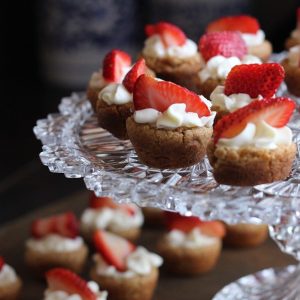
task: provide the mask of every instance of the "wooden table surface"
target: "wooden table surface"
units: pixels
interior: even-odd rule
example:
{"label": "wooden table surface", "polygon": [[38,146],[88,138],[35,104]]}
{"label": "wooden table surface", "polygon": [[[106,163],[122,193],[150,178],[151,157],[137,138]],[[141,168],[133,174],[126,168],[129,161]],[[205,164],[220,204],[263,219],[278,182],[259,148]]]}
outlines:
{"label": "wooden table surface", "polygon": [[[268,267],[279,266],[285,266],[296,262],[292,258],[280,252],[276,245],[270,239],[262,245],[254,249],[238,250],[225,248],[222,252],[220,259],[215,269],[209,273],[194,278],[175,277],[165,272],[162,267],[159,283],[153,300],[206,300],[211,299],[213,295],[225,285],[240,277]],[[33,212],[15,221],[0,228],[0,254],[4,256],[9,264],[15,268],[23,280],[24,284],[21,300],[32,300],[43,299],[43,292],[46,286],[44,281],[34,278],[24,264],[23,260],[24,250],[24,243],[28,236],[28,232],[29,224],[34,218],[68,210],[74,210],[79,216],[87,201],[87,192],[80,192],[56,202],[53,204]],[[138,243],[154,251],[157,238],[163,233],[158,229],[144,228],[140,239]],[[84,273],[87,277],[90,261],[88,262]]]}

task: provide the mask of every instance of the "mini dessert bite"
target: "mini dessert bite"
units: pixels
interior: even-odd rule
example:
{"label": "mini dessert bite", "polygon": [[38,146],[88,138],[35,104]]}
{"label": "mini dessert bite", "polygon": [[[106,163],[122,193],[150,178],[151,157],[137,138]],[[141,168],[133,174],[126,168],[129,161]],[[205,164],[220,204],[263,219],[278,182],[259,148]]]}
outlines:
{"label": "mini dessert bite", "polygon": [[163,226],[164,222],[164,219],[163,210],[159,208],[153,207],[143,207],[142,210],[145,220],[145,224],[150,226],[153,227],[158,227],[156,228]]}
{"label": "mini dessert bite", "polygon": [[232,225],[225,224],[226,228],[226,235],[223,240],[225,245],[232,247],[239,248],[244,248],[253,247],[257,246],[261,244],[267,239],[268,235],[268,225],[264,224],[256,224],[240,223]]}
{"label": "mini dessert bite", "polygon": [[98,229],[102,229],[116,234],[132,241],[136,240],[140,234],[144,219],[141,209],[137,206],[133,204],[119,204],[113,201],[113,199],[109,197],[98,197],[92,192],[90,199],[89,208],[85,209],[81,217],[81,230],[84,237],[90,241],[94,232]]}
{"label": "mini dessert bite", "polygon": [[0,299],[7,300],[15,300],[19,298],[19,296],[22,286],[22,282],[20,278],[18,276],[13,268],[5,262],[3,257],[0,256]]}
{"label": "mini dessert bite", "polygon": [[218,183],[225,184],[243,186],[249,186],[272,182],[285,179],[289,176],[296,153],[296,146],[292,141],[292,131],[286,126],[295,108],[295,102],[288,98],[281,97],[277,98],[267,98],[260,100],[256,100],[232,113],[225,116],[217,122],[214,128],[214,139],[209,144],[207,153],[210,163],[213,168],[213,174],[215,179]]}
{"label": "mini dessert bite", "polygon": [[265,35],[264,31],[260,27],[260,25],[257,19],[251,16],[247,15],[237,15],[235,16],[229,16],[223,17],[212,22],[206,27],[206,32],[231,31],[238,31],[241,35],[246,44],[247,48],[249,54],[253,55],[259,58],[263,61],[267,61],[272,53],[272,46],[270,42],[265,39]]}
{"label": "mini dessert bite", "polygon": [[[131,116],[133,112],[132,95],[133,87],[135,82],[140,75],[145,73],[147,70],[144,59],[139,59],[126,75],[122,82],[122,83],[113,82],[109,84],[100,91],[98,95],[98,99],[96,107],[96,111],[99,125],[110,132],[119,139],[127,139],[126,123],[126,119]],[[112,60],[106,67],[112,71],[106,71],[109,73],[111,72],[116,73],[115,68],[116,60]]]}
{"label": "mini dessert bite", "polygon": [[289,37],[287,38],[285,43],[285,47],[287,50],[297,45],[300,45],[300,7],[298,7],[296,12],[296,16],[297,20],[296,27],[291,33]]}
{"label": "mini dessert bite", "polygon": [[98,71],[93,73],[88,84],[87,91],[87,98],[90,102],[95,112],[97,107],[98,96],[99,92],[107,85],[114,82],[116,83],[120,83],[130,68],[131,62],[131,57],[125,52],[117,49],[113,49],[104,57],[103,64],[103,68]]}
{"label": "mini dessert bite", "polygon": [[94,300],[106,300],[108,295],[107,291],[100,291],[99,287],[97,283],[92,281],[87,282],[76,274],[67,269],[61,268],[55,268],[50,270],[45,274],[48,286],[45,292],[44,296],[44,300]]}
{"label": "mini dessert bite", "polygon": [[145,30],[147,37],[144,48],[141,55],[145,58],[147,66],[155,72],[158,77],[178,84],[192,90],[194,89],[193,78],[199,71],[201,67],[201,62],[196,43],[186,37],[185,33],[181,29],[174,25],[166,22],[160,22],[155,24],[146,25]]}
{"label": "mini dessert bite", "polygon": [[281,65],[276,63],[265,63],[259,64],[238,65],[232,68],[227,77],[224,86],[217,86],[210,96],[212,103],[212,110],[217,111],[215,122],[223,116],[249,104],[250,103],[255,100],[274,96],[278,88],[284,79],[285,73]]}
{"label": "mini dessert bite", "polygon": [[289,92],[298,97],[300,97],[300,45],[293,47],[289,49],[288,56],[281,63],[284,68],[286,74],[285,81],[286,84]]}
{"label": "mini dessert bite", "polygon": [[133,95],[134,107],[135,111],[133,116],[127,119],[126,123],[128,135],[141,162],[152,167],[161,168],[181,168],[190,166],[199,162],[206,155],[206,148],[212,134],[212,126],[215,115],[209,108],[210,102],[203,97],[173,83],[156,79],[142,74],[138,79],[135,85]]}
{"label": "mini dessert bite", "polygon": [[247,50],[246,45],[241,36],[238,32],[226,31],[214,32],[207,33],[200,38],[199,43],[199,50],[201,55],[205,62],[205,66],[200,71],[194,78],[195,85],[198,93],[203,95],[207,98],[209,98],[213,90],[219,85],[223,85],[226,78],[231,69],[236,65],[255,63],[261,63],[261,61],[258,57],[251,55],[247,55]]}
{"label": "mini dessert bite", "polygon": [[32,224],[31,229],[31,238],[26,241],[25,261],[28,266],[39,275],[41,275],[47,270],[54,267],[63,267],[71,269],[75,272],[80,273],[85,263],[88,253],[88,249],[83,240],[79,235],[79,223],[73,212],[67,212],[65,213],[35,220]]}
{"label": "mini dessert bite", "polygon": [[159,275],[158,267],[162,265],[162,258],[156,254],[148,252],[144,247],[134,245],[125,239],[111,233],[100,230],[94,233],[94,241],[97,252],[94,257],[95,265],[91,270],[90,275],[93,280],[101,284],[104,289],[108,291],[110,300],[151,300]]}
{"label": "mini dessert bite", "polygon": [[203,222],[198,217],[185,217],[175,213],[165,212],[166,222],[168,233],[163,236],[158,242],[157,251],[163,258],[166,266],[169,272],[180,275],[196,275],[210,271],[216,264],[220,254],[222,246],[222,238],[225,234],[225,229],[223,224],[217,221]]}

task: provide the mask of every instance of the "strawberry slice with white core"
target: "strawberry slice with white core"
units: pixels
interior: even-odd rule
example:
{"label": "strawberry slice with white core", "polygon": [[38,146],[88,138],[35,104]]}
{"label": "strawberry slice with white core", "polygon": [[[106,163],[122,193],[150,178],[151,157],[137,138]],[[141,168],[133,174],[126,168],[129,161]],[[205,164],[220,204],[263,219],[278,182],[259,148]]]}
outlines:
{"label": "strawberry slice with white core", "polygon": [[125,239],[114,234],[101,230],[97,230],[93,237],[94,244],[97,250],[103,258],[109,265],[113,265],[118,271],[123,272],[127,270],[126,263],[126,259],[128,255],[134,251],[136,247],[132,243]]}
{"label": "strawberry slice with white core", "polygon": [[2,259],[4,258],[0,256],[0,273],[5,263],[4,259]]}
{"label": "strawberry slice with white core", "polygon": [[206,104],[202,101],[198,95],[192,92],[187,89],[175,84],[171,82],[158,80],[152,77],[148,76],[144,74],[139,77],[134,87],[133,96],[133,101],[135,110],[141,110],[143,109],[152,108],[162,112],[166,111],[171,104],[182,103],[186,103],[186,112],[192,112],[197,113],[199,117],[205,116],[209,116],[211,114],[209,109]]}
{"label": "strawberry slice with white core", "polygon": [[123,51],[117,49],[113,49],[115,50],[110,51],[105,57],[103,61],[103,77],[106,81],[119,83],[123,80],[124,76],[126,73],[124,74],[125,70],[130,67],[131,63],[131,59],[130,55]]}
{"label": "strawberry slice with white core", "polygon": [[131,93],[133,92],[134,85],[139,76],[145,73],[146,71],[146,64],[144,59],[142,58],[138,60],[131,69],[126,75],[123,81],[123,84],[127,90]]}
{"label": "strawberry slice with white core", "polygon": [[157,34],[160,36],[165,47],[167,48],[171,46],[179,46],[183,45],[186,41],[186,37],[184,33],[180,28],[173,24],[166,22],[158,22],[160,23],[146,25],[145,27],[145,31],[147,36],[151,36]]}
{"label": "strawberry slice with white core", "polygon": [[225,116],[217,122],[214,128],[214,142],[217,143],[220,138],[232,138],[236,136],[245,128],[248,123],[255,123],[261,121],[268,123],[271,127],[280,128],[286,125],[291,117],[296,105],[294,101],[288,98],[280,97],[278,98],[268,98],[260,100],[256,100],[252,102],[248,105],[244,107],[239,109],[232,113]]}
{"label": "strawberry slice with white core", "polygon": [[97,300],[97,296],[89,287],[86,281],[81,278],[76,274],[72,272],[67,269],[61,268],[55,268],[46,272],[46,278],[48,285],[48,289],[52,291],[63,291],[70,295],[76,294],[80,296],[82,300]]}

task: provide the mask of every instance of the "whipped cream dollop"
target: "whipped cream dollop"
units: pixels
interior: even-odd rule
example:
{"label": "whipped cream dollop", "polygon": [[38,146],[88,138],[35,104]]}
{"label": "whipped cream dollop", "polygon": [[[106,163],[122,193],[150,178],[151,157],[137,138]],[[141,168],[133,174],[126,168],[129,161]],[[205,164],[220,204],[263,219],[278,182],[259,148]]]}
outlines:
{"label": "whipped cream dollop", "polygon": [[126,263],[127,269],[125,272],[120,272],[113,266],[106,263],[100,254],[94,255],[94,260],[96,264],[96,271],[99,275],[103,275],[115,277],[132,277],[138,275],[146,275],[150,274],[152,269],[160,267],[163,263],[163,259],[158,255],[150,252],[142,246],[138,246],[126,259]]}
{"label": "whipped cream dollop", "polygon": [[0,287],[5,286],[9,284],[13,283],[17,280],[17,276],[15,270],[10,266],[6,264],[4,264],[0,272]]}
{"label": "whipped cream dollop", "polygon": [[[199,117],[197,113],[191,112],[186,112],[186,104],[183,103],[171,104],[166,111],[162,113],[154,109],[150,108],[135,111],[134,115],[133,117],[136,123],[142,123],[154,124],[158,128],[165,128],[172,129],[182,127],[186,127],[190,128],[195,127],[212,127],[216,113],[212,111],[209,116],[205,116]],[[203,100],[204,96],[201,96],[202,101]],[[205,101],[209,102],[206,98]]]}
{"label": "whipped cream dollop", "polygon": [[251,102],[258,99],[262,99],[263,98],[259,95],[256,99],[252,99],[248,94],[242,93],[233,94],[228,96],[224,93],[224,86],[217,86],[214,90],[210,96],[211,101],[213,106],[219,108],[219,110],[228,112],[232,112],[238,109],[247,105]]}
{"label": "whipped cream dollop", "polygon": [[[82,300],[82,297],[78,294],[69,294],[64,291],[52,291],[48,289],[45,291],[44,300]],[[91,282],[88,282],[88,286],[97,297],[96,299],[99,300],[106,300],[108,295],[107,291],[100,291],[99,287],[97,283],[93,281],[89,281]]]}
{"label": "whipped cream dollop", "polygon": [[84,243],[82,238],[81,237],[77,237],[73,239],[65,237],[55,234],[51,234],[39,239],[31,238],[26,242],[26,246],[36,251],[48,253],[46,252],[64,252],[73,251],[79,249]]}
{"label": "whipped cream dollop", "polygon": [[300,41],[300,28],[298,28],[294,29],[291,33],[291,37],[296,39]]}
{"label": "whipped cream dollop", "polygon": [[115,209],[107,208],[95,209],[89,208],[84,211],[81,218],[81,225],[84,230],[89,231],[96,229],[120,230],[135,228],[142,226],[144,219],[141,209],[135,206],[135,212],[132,216],[125,211],[121,209]]}
{"label": "whipped cream dollop", "polygon": [[265,35],[264,31],[260,29],[254,34],[246,33],[242,33],[241,35],[243,39],[247,46],[255,46],[259,45],[263,43],[265,39]]}
{"label": "whipped cream dollop", "polygon": [[201,71],[200,69],[199,75],[201,82],[205,82],[206,80],[210,78],[215,79],[226,79],[227,76],[230,71],[234,66],[242,64],[250,64],[261,63],[261,61],[258,57],[251,55],[245,55],[241,60],[237,57],[231,57],[227,58],[221,55],[218,55],[213,57],[208,60],[205,66]]}
{"label": "whipped cream dollop", "polygon": [[114,105],[112,104],[120,105],[128,103],[133,101],[133,95],[127,90],[123,84],[119,83],[110,83],[101,90],[98,96],[98,98],[102,100],[108,104],[109,105]]}
{"label": "whipped cream dollop", "polygon": [[144,56],[163,58],[169,57],[171,58],[175,57],[176,58],[188,58],[193,56],[197,54],[197,47],[196,43],[189,39],[186,39],[186,41],[183,45],[179,46],[176,45],[172,46],[166,48],[163,43],[159,35],[153,35],[146,39],[145,44],[143,51]]}
{"label": "whipped cream dollop", "polygon": [[166,238],[169,244],[175,247],[192,248],[206,247],[214,244],[218,242],[219,240],[218,238],[202,234],[200,229],[199,228],[195,228],[188,233],[184,233],[183,231],[177,230],[171,230],[166,236]]}
{"label": "whipped cream dollop", "polygon": [[236,136],[232,138],[220,138],[217,143],[217,146],[222,146],[234,148],[238,148],[251,146],[253,147],[267,149],[275,149],[282,144],[286,146],[292,144],[292,133],[291,129],[287,127],[277,128],[272,127],[263,120],[260,120],[255,123],[248,123],[244,129]]}
{"label": "whipped cream dollop", "polygon": [[290,65],[291,66],[295,67],[299,67],[300,59],[300,45],[296,45],[298,46],[291,47],[289,50],[288,55],[288,61]]}

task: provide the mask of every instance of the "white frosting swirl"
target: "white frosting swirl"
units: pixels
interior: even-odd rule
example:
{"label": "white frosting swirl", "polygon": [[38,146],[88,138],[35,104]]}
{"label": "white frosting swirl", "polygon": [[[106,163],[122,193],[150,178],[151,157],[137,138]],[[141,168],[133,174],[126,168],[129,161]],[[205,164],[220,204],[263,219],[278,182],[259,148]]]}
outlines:
{"label": "white frosting swirl", "polygon": [[82,238],[81,237],[77,237],[73,239],[65,237],[55,234],[50,234],[40,239],[36,239],[32,238],[27,241],[26,244],[27,247],[32,249],[35,251],[44,252],[42,253],[53,252],[64,252],[73,251],[79,249],[84,243]]}
{"label": "white frosting swirl", "polygon": [[107,207],[99,209],[95,209],[89,208],[84,211],[81,220],[81,224],[83,229],[87,231],[98,229],[119,230],[124,230],[128,229],[135,228],[142,226],[144,219],[141,209],[135,206],[135,211],[134,215],[130,215],[125,211],[121,209],[112,209]]}
{"label": "white frosting swirl", "polygon": [[134,117],[135,122],[140,123],[147,123],[154,124],[158,128],[167,128],[172,129],[180,127],[212,127],[216,113],[214,111],[208,116],[199,117],[197,113],[191,112],[186,112],[186,104],[182,103],[175,104],[171,104],[166,111],[162,113],[156,110],[151,108],[135,111],[133,118]]}
{"label": "white frosting swirl", "polygon": [[214,90],[210,96],[211,101],[213,106],[218,107],[219,107],[219,110],[228,112],[232,112],[251,103],[253,100],[262,99],[262,97],[260,96],[256,97],[258,98],[252,99],[248,94],[242,93],[234,94],[227,96],[224,92],[224,86],[217,86]]}
{"label": "white frosting swirl", "polygon": [[179,230],[171,230],[167,235],[167,240],[169,244],[175,247],[192,248],[206,247],[214,244],[218,242],[219,240],[218,238],[209,236],[202,234],[200,229],[198,228],[194,228],[193,230],[188,233],[185,233]]}
{"label": "white frosting swirl", "polygon": [[[52,291],[48,289],[45,291],[44,300],[82,300],[82,297],[78,294],[69,294],[64,291]],[[92,292],[96,294],[97,298],[95,299],[100,300],[106,300],[108,295],[107,291],[101,291],[100,293],[99,287],[97,283],[93,281],[89,281],[91,282],[88,282],[88,286],[92,291]]]}
{"label": "white frosting swirl", "polygon": [[243,131],[236,136],[232,138],[220,138],[217,143],[217,146],[222,146],[234,148],[238,148],[251,146],[253,147],[267,149],[275,149],[281,145],[290,145],[292,141],[292,132],[290,128],[286,127],[279,128],[275,128],[263,121],[261,120],[255,123],[248,123]]}
{"label": "white frosting swirl", "polygon": [[176,45],[172,46],[166,48],[163,43],[159,35],[153,35],[146,39],[145,44],[143,51],[144,56],[163,58],[169,57],[172,58],[188,58],[193,56],[197,54],[197,47],[196,43],[189,39],[186,39],[186,41],[183,45],[179,46]]}
{"label": "white frosting swirl", "polygon": [[241,33],[241,35],[247,46],[255,46],[259,45],[263,43],[265,39],[265,35],[264,31],[260,29],[255,34],[245,33]]}
{"label": "white frosting swirl", "polygon": [[294,29],[291,33],[291,37],[296,39],[300,41],[300,29],[298,28]]}
{"label": "white frosting swirl", "polygon": [[110,83],[99,92],[98,98],[110,105],[114,104],[119,105],[125,104],[133,101],[133,95],[130,93],[128,91],[124,86],[123,84],[117,83]]}
{"label": "white frosting swirl", "polygon": [[291,47],[289,50],[288,55],[288,60],[290,65],[294,67],[299,67],[300,59],[300,45],[296,45],[298,46]]}
{"label": "white frosting swirl", "polygon": [[3,287],[9,284],[13,283],[17,280],[17,276],[15,270],[10,266],[6,264],[4,264],[0,272],[0,287]]}
{"label": "white frosting swirl", "polygon": [[213,57],[208,60],[205,66],[201,71],[200,69],[199,75],[201,82],[205,82],[206,80],[210,78],[215,79],[225,79],[232,68],[237,65],[244,64],[248,64],[261,63],[261,61],[258,57],[251,55],[246,55],[240,60],[239,58],[235,57],[231,57],[227,58],[223,56],[219,55]]}
{"label": "white frosting swirl", "polygon": [[129,254],[126,260],[126,264],[127,270],[124,272],[120,272],[113,266],[107,264],[99,253],[93,256],[96,263],[96,272],[100,275],[115,277],[133,277],[137,275],[149,275],[153,267],[157,268],[161,266],[164,260],[158,255],[154,253],[149,252],[144,247],[138,246],[136,250]]}

